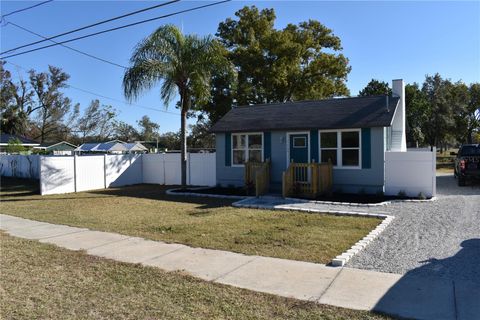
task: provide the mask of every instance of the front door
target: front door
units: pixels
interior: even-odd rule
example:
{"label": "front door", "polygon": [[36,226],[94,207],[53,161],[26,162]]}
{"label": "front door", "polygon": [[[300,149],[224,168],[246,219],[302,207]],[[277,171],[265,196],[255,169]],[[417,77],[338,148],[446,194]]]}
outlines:
{"label": "front door", "polygon": [[291,134],[289,140],[290,138],[290,157],[289,161],[292,161],[296,163],[309,163],[308,150],[309,146],[308,145],[308,134]]}

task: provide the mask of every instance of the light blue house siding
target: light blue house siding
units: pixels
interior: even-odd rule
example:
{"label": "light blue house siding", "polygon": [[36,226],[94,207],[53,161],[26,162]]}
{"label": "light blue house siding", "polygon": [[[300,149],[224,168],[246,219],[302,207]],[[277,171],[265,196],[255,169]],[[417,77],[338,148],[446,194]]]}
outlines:
{"label": "light blue house siding", "polygon": [[[338,191],[349,193],[355,193],[359,192],[374,193],[384,190],[384,185],[385,131],[383,127],[367,128],[361,130],[361,147],[362,168],[358,169],[334,168],[334,189]],[[273,192],[281,192],[282,178],[282,172],[286,170],[288,161],[287,156],[287,132],[283,131],[274,131],[270,132],[264,132],[264,159],[271,158],[271,181],[270,190]],[[227,133],[216,133],[216,169],[217,183],[223,186],[244,186],[244,167],[231,166],[231,134]],[[310,130],[310,158],[318,162],[319,160],[319,153],[318,130]]]}

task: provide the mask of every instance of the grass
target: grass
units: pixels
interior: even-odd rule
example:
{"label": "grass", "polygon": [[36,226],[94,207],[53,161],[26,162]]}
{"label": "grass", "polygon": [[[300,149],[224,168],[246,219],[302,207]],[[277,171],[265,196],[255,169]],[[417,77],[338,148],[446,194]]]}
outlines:
{"label": "grass", "polygon": [[156,185],[143,185],[63,195],[42,196],[33,194],[34,187],[13,179],[2,179],[0,208],[3,213],[36,220],[106,231],[156,240],[186,244],[195,247],[218,249],[249,254],[321,263],[329,263],[332,258],[348,249],[381,222],[378,218],[346,217],[321,214],[234,208],[230,206],[231,201],[216,199],[164,195],[167,187]]}
{"label": "grass", "polygon": [[390,319],[370,312],[349,310],[269,295],[203,281],[178,273],[168,273],[155,268],[132,264],[121,263],[86,255],[82,252],[65,250],[54,246],[16,238],[0,233],[2,263],[0,289],[0,306],[2,319],[332,319]]}

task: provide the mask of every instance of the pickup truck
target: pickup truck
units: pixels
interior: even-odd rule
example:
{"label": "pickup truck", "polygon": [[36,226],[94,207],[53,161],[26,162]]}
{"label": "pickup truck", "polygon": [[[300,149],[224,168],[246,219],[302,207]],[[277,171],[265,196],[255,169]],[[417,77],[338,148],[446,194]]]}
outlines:
{"label": "pickup truck", "polygon": [[455,161],[454,174],[455,178],[457,178],[459,186],[465,186],[467,179],[480,179],[480,144],[466,144],[461,146],[456,156]]}

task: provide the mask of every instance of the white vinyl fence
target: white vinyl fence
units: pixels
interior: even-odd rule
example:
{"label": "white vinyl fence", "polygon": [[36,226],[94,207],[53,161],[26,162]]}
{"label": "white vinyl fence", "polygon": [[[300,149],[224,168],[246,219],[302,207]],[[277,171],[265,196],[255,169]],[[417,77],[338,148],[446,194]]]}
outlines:
{"label": "white vinyl fence", "polygon": [[[144,183],[173,185],[181,183],[180,154],[145,154],[141,155],[102,155],[58,157],[52,156],[41,157],[40,164],[40,186],[41,194],[54,194],[76,192]],[[215,154],[188,154],[187,171],[187,184],[192,185],[212,186],[216,184],[215,165]]]}
{"label": "white vinyl fence", "polygon": [[[177,154],[144,154],[142,160],[143,162],[144,178],[143,182],[146,183],[172,185],[176,185],[181,184],[181,171],[180,154],[176,153]],[[215,153],[188,153],[187,170],[187,185],[212,186],[216,184],[216,170],[215,166],[216,162],[216,158]]]}
{"label": "white vinyl fence", "polygon": [[405,192],[407,196],[416,197],[421,193],[427,197],[432,197],[436,195],[436,151],[434,147],[433,152],[421,150],[417,151],[410,150],[407,152],[386,152],[385,157],[385,195],[396,195],[400,192]]}
{"label": "white vinyl fence", "polygon": [[40,176],[39,157],[38,155],[0,155],[0,176],[15,177],[24,178],[39,179]]}

